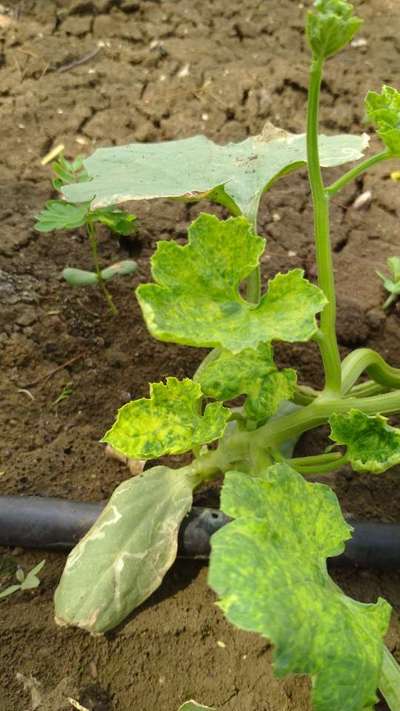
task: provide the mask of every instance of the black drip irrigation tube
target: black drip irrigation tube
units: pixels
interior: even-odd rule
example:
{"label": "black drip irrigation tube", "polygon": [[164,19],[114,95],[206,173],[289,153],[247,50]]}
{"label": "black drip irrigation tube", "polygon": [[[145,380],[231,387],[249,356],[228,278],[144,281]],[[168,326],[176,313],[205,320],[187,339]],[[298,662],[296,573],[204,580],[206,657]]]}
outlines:
{"label": "black drip irrigation tube", "polygon": [[[0,545],[5,546],[54,550],[69,550],[76,544],[95,522],[105,506],[105,502],[93,503],[75,502],[62,499],[33,496],[0,496]],[[329,560],[332,565],[353,565],[384,570],[400,569],[400,524],[349,520],[354,529],[352,537],[346,544],[344,553]],[[231,520],[218,509],[193,507],[182,523],[179,534],[178,556],[192,558],[207,558],[210,551],[210,536]]]}

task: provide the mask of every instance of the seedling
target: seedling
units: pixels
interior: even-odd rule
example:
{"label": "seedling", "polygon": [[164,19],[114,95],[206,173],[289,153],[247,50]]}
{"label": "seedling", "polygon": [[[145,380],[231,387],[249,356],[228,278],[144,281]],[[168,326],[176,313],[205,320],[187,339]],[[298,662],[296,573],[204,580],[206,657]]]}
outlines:
{"label": "seedling", "polygon": [[57,397],[51,404],[54,406],[58,405],[61,402],[69,398],[72,394],[73,393],[72,382],[68,382],[62,389],[60,393]]}
{"label": "seedling", "polygon": [[[111,232],[118,235],[127,236],[133,234],[136,230],[136,217],[112,205],[95,209],[91,207],[92,200],[77,204],[58,199],[48,201],[38,217],[35,227],[39,232],[50,232],[56,230],[75,230],[81,227],[85,228],[90,244],[94,268],[94,272],[73,268],[64,268],[63,276],[67,283],[74,287],[97,285],[101,290],[111,312],[116,315],[117,310],[105,282],[116,276],[130,275],[136,271],[138,265],[132,260],[124,260],[101,270],[98,255],[98,241],[96,231],[96,224],[105,224]],[[79,157],[72,162],[68,161],[61,155],[57,162],[53,164],[54,175],[53,186],[56,190],[61,191],[64,185],[72,181],[87,181],[89,177],[83,163],[83,159]]]}
{"label": "seedling", "polygon": [[379,271],[377,271],[378,276],[382,279],[384,288],[390,293],[390,295],[383,304],[383,308],[386,309],[390,307],[397,299],[400,295],[400,257],[393,256],[387,259],[387,263],[389,270],[391,273],[391,277],[388,277]]}
{"label": "seedling", "polygon": [[15,576],[18,582],[9,586],[0,592],[0,599],[4,599],[16,592],[30,590],[37,588],[41,584],[38,575],[44,566],[46,561],[42,560],[39,564],[35,566],[32,570],[25,575],[24,571],[18,566]]}
{"label": "seedling", "polygon": [[[312,701],[315,711],[364,711],[374,708],[378,686],[392,711],[400,709],[400,670],[382,641],[390,618],[390,605],[380,597],[375,604],[363,604],[348,598],[328,576],[326,560],[341,553],[352,529],[342,516],[337,498],[327,485],[307,482],[308,475],[329,473],[348,463],[356,473],[377,475],[400,462],[400,429],[390,424],[386,417],[400,413],[400,373],[372,349],[357,349],[341,361],[336,334],[336,298],[329,229],[330,200],[346,185],[377,163],[400,156],[400,94],[390,87],[366,96],[366,111],[385,148],[358,163],[326,187],[320,169],[361,159],[369,141],[366,136],[318,136],[318,106],[324,63],[348,43],[362,23],[345,0],[316,0],[307,20],[307,37],[312,52],[306,134],[294,135],[267,125],[261,135],[222,147],[201,136],[173,142],[101,149],[83,163],[91,179],[63,187],[64,197],[76,205],[92,200],[91,209],[134,199],[170,197],[193,201],[207,198],[224,206],[233,214],[227,221],[202,213],[189,228],[187,245],[161,240],[152,259],[153,282],[139,286],[136,292],[148,330],[158,340],[211,349],[191,380],[171,378],[150,386],[150,397],[124,404],[103,440],[127,458],[144,460],[193,452],[192,462],[176,469],[158,465],[119,485],[95,525],[70,554],[55,598],[57,621],[101,634],[117,625],[155,590],[176,557],[179,526],[191,507],[193,491],[212,478],[224,476],[220,507],[233,520],[213,536],[209,580],[228,619],[242,629],[258,632],[275,644],[274,665],[277,675],[308,674],[312,679]],[[308,282],[300,268],[275,276],[263,291],[260,276],[260,262],[266,241],[256,233],[260,198],[277,179],[307,165],[312,197],[318,285]],[[314,340],[320,349],[325,383],[321,391],[298,382],[294,369],[279,369],[274,361],[272,343],[277,340],[289,343]],[[330,425],[331,447],[313,456],[293,457],[293,443],[303,433],[324,424]],[[229,402],[242,395],[243,406],[229,408]],[[359,382],[365,372],[369,379]]]}

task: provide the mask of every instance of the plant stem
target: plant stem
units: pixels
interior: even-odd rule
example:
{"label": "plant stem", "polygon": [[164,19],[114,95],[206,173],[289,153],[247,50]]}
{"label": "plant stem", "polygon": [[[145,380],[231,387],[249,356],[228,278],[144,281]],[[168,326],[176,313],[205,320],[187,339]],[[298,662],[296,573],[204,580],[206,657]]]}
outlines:
{"label": "plant stem", "polygon": [[108,290],[102,277],[98,256],[98,246],[95,228],[92,222],[87,222],[87,233],[89,238],[94,266],[96,273],[98,283],[109,309],[113,315],[117,315],[118,311]]}
{"label": "plant stem", "polygon": [[318,474],[327,474],[332,472],[343,466],[348,463],[348,456],[345,454],[340,456],[339,454],[338,458],[329,462],[329,461],[325,463],[306,466],[300,466],[294,467],[298,472],[304,476]]}
{"label": "plant stem", "polygon": [[344,187],[363,173],[373,166],[392,157],[389,151],[387,149],[368,158],[344,174],[335,182],[325,188],[325,192],[330,198],[337,194]]}
{"label": "plant stem", "polygon": [[319,157],[318,134],[319,99],[322,76],[323,60],[314,58],[311,65],[307,117],[307,153],[309,180],[311,189],[314,213],[314,232],[319,285],[327,298],[328,302],[321,314],[320,331],[318,342],[323,362],[325,374],[325,391],[336,394],[340,392],[341,380],[340,358],[336,335],[336,304],[333,263],[329,231],[329,199],[325,191],[322,179]]}
{"label": "plant stem", "polygon": [[388,391],[386,387],[378,384],[371,380],[369,380],[353,386],[346,396],[351,397],[367,397],[376,395],[381,394]]}
{"label": "plant stem", "polygon": [[335,452],[323,453],[321,454],[303,457],[297,457],[286,460],[289,464],[296,468],[299,467],[315,466],[321,464],[331,463],[336,461],[342,458],[342,453],[337,451]]}
{"label": "plant stem", "polygon": [[289,415],[269,421],[264,425],[254,432],[246,434],[253,439],[255,446],[263,446],[276,447],[288,440],[298,437],[304,432],[314,428],[326,422],[332,413],[346,413],[355,408],[367,414],[374,415],[378,413],[385,414],[393,414],[400,411],[400,390],[371,397],[361,398],[352,397],[346,398],[321,396],[309,405]]}
{"label": "plant stem", "polygon": [[387,309],[388,308],[395,302],[398,297],[399,299],[399,294],[396,294],[392,293],[386,300],[383,305],[383,309]]}
{"label": "plant stem", "polygon": [[345,358],[342,364],[342,395],[346,394],[365,370],[372,380],[382,386],[390,388],[400,388],[400,369],[389,366],[382,357],[372,349],[362,348],[354,351]]}
{"label": "plant stem", "polygon": [[379,688],[387,703],[391,711],[400,711],[400,667],[396,660],[386,647],[384,647],[381,675],[379,684]]}

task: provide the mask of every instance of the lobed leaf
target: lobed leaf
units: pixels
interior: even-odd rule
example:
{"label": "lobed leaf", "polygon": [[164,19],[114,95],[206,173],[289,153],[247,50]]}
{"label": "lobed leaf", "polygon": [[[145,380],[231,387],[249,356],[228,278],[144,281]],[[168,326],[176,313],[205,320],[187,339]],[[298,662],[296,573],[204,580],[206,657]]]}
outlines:
{"label": "lobed leaf", "polygon": [[158,466],[122,483],[115,491],[96,523],[72,551],[69,556],[60,582],[55,594],[56,620],[60,625],[74,625],[95,633],[103,633],[119,624],[160,585],[165,574],[176,558],[178,533],[181,522],[191,507],[193,489],[198,483],[189,467],[179,470],[172,470],[162,466]]}
{"label": "lobed leaf", "polygon": [[284,275],[280,274],[270,281],[268,291],[257,305],[244,301],[239,292],[239,285],[256,267],[264,247],[264,240],[256,236],[247,220],[241,216],[220,222],[214,215],[202,214],[189,228],[187,245],[181,246],[173,242],[159,242],[152,260],[152,273],[156,283],[138,286],[136,294],[149,330],[159,340],[204,347],[221,347],[236,353],[248,348],[255,348],[262,342],[281,340],[291,342],[308,340],[317,330],[315,315],[326,305],[326,298],[321,290],[303,278],[303,270],[297,269]]}
{"label": "lobed leaf", "polygon": [[143,398],[126,404],[118,412],[116,421],[112,427],[105,435],[102,440],[127,457],[137,459],[152,459],[167,454],[178,454],[186,452],[198,445],[204,444],[218,439],[223,433],[231,412],[219,403],[208,404],[202,414],[201,409],[201,386],[187,378],[182,381],[169,377],[165,383],[150,384],[150,399]]}
{"label": "lobed leaf", "polygon": [[387,424],[388,419],[380,415],[370,416],[356,409],[352,409],[348,414],[333,414],[329,420],[331,428],[330,438],[339,444],[346,445],[349,458],[353,469],[358,472],[381,473],[393,466],[400,463],[400,430]]}
{"label": "lobed leaf", "polygon": [[[97,149],[92,156],[83,162],[91,180],[63,187],[63,193],[70,202],[93,200],[93,208],[135,200],[150,199],[166,197],[183,197],[190,201],[206,198],[225,205],[232,211],[239,211],[251,219],[256,215],[262,193],[279,177],[307,163],[306,134],[291,134],[267,124],[262,133],[235,144],[218,145],[204,136],[195,136],[187,139],[149,144],[134,143],[124,146]],[[369,140],[367,136],[340,135],[336,136],[320,136],[319,142],[321,165],[325,167],[335,166],[361,158]]]}
{"label": "lobed leaf", "polygon": [[363,604],[350,599],[335,585],[327,573],[326,559],[342,552],[351,530],[343,518],[335,494],[325,485],[308,483],[286,464],[279,464],[269,468],[258,476],[251,477],[240,472],[228,472],[222,489],[222,510],[235,520],[213,535],[209,582],[221,599],[219,604],[230,621],[242,629],[260,633],[275,644],[274,667],[278,676],[294,673],[311,675],[313,682],[312,698],[315,711],[372,711],[381,670],[383,647],[382,639],[389,623],[390,607],[381,597],[376,604]]}
{"label": "lobed leaf", "polygon": [[368,119],[374,125],[378,135],[392,155],[400,156],[400,92],[388,85],[384,85],[380,94],[372,91],[368,92],[365,101],[365,106]]}
{"label": "lobed leaf", "polygon": [[315,58],[325,59],[335,54],[345,47],[351,40],[363,23],[362,19],[353,14],[353,6],[345,0],[315,0],[313,7],[308,14],[306,30],[308,41]]}
{"label": "lobed leaf", "polygon": [[199,371],[197,380],[200,384],[204,394],[219,400],[229,400],[243,394],[248,396],[245,403],[244,409],[246,416],[259,422],[264,421],[276,413],[280,404],[284,400],[290,400],[294,392],[296,384],[296,372],[291,369],[278,370],[273,360],[272,348],[270,344],[259,344],[256,349],[246,349],[238,354],[222,351],[212,360],[204,364]]}
{"label": "lobed leaf", "polygon": [[90,201],[79,204],[73,204],[60,200],[51,200],[45,203],[44,209],[39,213],[35,227],[37,231],[46,233],[55,230],[66,229],[75,229],[85,224],[90,210]]}

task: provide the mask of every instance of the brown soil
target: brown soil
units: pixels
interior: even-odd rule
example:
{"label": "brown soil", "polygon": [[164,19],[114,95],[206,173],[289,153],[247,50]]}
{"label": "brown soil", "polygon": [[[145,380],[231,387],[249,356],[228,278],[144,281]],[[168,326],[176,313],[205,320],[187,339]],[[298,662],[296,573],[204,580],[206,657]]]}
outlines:
{"label": "brown soil", "polygon": [[[147,393],[147,381],[192,374],[201,353],[155,342],[146,334],[128,279],[113,282],[111,288],[121,314],[113,319],[96,290],[71,290],[58,276],[65,265],[90,268],[89,251],[81,235],[37,235],[32,227],[35,214],[51,195],[48,169],[39,163],[48,150],[63,141],[69,157],[105,144],[178,138],[202,132],[219,141],[239,140],[260,130],[267,119],[291,131],[304,131],[308,57],[303,36],[303,6],[293,0],[216,0],[204,2],[135,0],[18,0],[6,3],[0,27],[2,159],[1,164],[0,314],[2,471],[1,493],[40,494],[87,500],[105,499],[127,474],[123,466],[106,458],[98,440],[112,421],[116,409],[127,400]],[[52,621],[52,597],[65,556],[49,553],[38,591],[16,595],[1,603],[0,711],[18,711],[35,707],[18,674],[37,680],[42,710],[70,709],[68,695],[95,711],[127,711],[131,709],[175,711],[181,702],[192,697],[227,711],[297,711],[309,709],[307,680],[293,678],[280,683],[272,677],[270,646],[262,639],[233,630],[223,619],[206,584],[207,568],[199,563],[178,562],[156,594],[118,633],[96,640],[77,630],[59,630]],[[394,365],[400,365],[399,316],[395,309],[386,318],[381,306],[384,296],[374,270],[399,249],[399,188],[389,178],[391,166],[383,165],[343,193],[333,205],[333,227],[339,314],[338,328],[342,349],[367,343],[378,348]],[[374,0],[356,3],[366,23],[361,34],[367,44],[350,48],[328,66],[322,104],[322,122],[324,130],[362,130],[364,94],[385,82],[397,84],[400,59],[400,10],[395,0]],[[295,266],[304,266],[311,277],[314,271],[308,186],[304,173],[277,183],[263,204],[259,229],[270,241],[263,276]],[[105,264],[131,254],[141,265],[135,283],[147,276],[155,240],[184,236],[187,225],[201,207],[162,203],[134,205],[140,220],[139,235],[123,246],[103,233],[100,252]],[[375,479],[344,472],[331,478],[345,510],[359,516],[400,521],[397,471]],[[398,649],[397,613],[400,608],[400,575],[352,570],[339,574],[345,591],[363,601],[384,595],[396,609],[387,642],[393,651]],[[298,366],[304,382],[320,384],[318,358],[313,347],[278,348],[281,363]],[[41,552],[11,551],[12,559],[27,569],[43,557]],[[363,210],[353,210],[352,201],[364,190],[372,190],[372,203]],[[60,69],[93,51],[101,41],[102,48],[94,59],[65,71]],[[53,403],[70,382],[73,393],[57,405]],[[55,367],[73,359],[72,364],[47,377]],[[315,445],[307,438],[303,450]]]}

